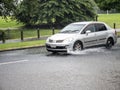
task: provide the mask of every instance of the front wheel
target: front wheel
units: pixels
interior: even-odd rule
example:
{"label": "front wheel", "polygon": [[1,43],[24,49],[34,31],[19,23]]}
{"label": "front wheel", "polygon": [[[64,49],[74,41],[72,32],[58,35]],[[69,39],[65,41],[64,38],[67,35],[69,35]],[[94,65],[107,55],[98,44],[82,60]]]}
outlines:
{"label": "front wheel", "polygon": [[107,49],[111,49],[113,45],[113,39],[109,38],[107,41],[106,46]]}
{"label": "front wheel", "polygon": [[81,51],[83,48],[83,46],[81,42],[80,41],[76,41],[74,44],[73,49],[73,51]]}

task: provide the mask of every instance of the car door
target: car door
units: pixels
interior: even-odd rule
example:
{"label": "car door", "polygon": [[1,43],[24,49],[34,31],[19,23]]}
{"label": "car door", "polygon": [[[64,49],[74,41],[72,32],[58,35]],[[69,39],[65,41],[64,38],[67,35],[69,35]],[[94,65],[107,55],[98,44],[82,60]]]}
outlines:
{"label": "car door", "polygon": [[97,41],[97,45],[101,44],[105,44],[106,43],[106,39],[107,35],[108,35],[106,26],[102,23],[97,23],[96,25],[95,23],[96,31],[96,35]]}
{"label": "car door", "polygon": [[[86,47],[96,45],[97,39],[96,38],[95,29],[95,25],[93,24],[88,25],[84,30],[83,30],[81,34],[82,34],[83,38],[84,47]],[[88,31],[91,31],[89,33],[85,33]]]}

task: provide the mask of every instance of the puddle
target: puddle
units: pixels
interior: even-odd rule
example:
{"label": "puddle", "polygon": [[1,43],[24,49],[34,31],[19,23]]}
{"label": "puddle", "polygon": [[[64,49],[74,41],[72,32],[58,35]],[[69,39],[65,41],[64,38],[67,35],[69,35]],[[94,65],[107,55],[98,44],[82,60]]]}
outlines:
{"label": "puddle", "polygon": [[69,54],[77,55],[90,54],[99,53],[108,52],[110,51],[107,51],[104,47],[101,47],[97,48],[89,48],[79,51],[72,51],[68,49],[67,52]]}
{"label": "puddle", "polygon": [[108,53],[115,52],[120,50],[120,46],[116,46],[114,47],[113,48],[109,50],[104,47],[100,47],[88,48],[85,49],[80,51],[73,51],[68,49],[67,52],[68,53],[62,53],[64,52],[60,53],[52,54],[51,52],[47,52],[45,47],[41,48],[36,48],[21,50],[10,51],[4,52],[0,52],[0,56],[11,56],[16,55],[14,56],[19,55],[31,55],[40,54],[50,56],[54,55],[52,56],[56,55],[57,56],[61,55],[61,56],[76,55],[82,55],[89,54],[87,55],[92,54]]}

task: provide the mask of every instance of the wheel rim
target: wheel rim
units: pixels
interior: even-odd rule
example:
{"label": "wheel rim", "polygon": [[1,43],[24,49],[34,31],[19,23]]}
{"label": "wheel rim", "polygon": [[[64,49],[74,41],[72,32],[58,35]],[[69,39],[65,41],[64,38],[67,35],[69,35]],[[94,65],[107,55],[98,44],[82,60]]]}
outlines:
{"label": "wheel rim", "polygon": [[111,48],[112,46],[112,40],[110,38],[107,42],[107,48]]}
{"label": "wheel rim", "polygon": [[82,46],[80,42],[76,42],[74,45],[73,49],[74,51],[78,51],[82,50]]}

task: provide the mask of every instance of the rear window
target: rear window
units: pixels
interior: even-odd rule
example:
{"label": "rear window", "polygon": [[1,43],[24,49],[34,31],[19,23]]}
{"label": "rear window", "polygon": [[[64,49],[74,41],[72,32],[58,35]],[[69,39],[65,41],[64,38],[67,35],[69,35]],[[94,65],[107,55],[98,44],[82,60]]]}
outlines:
{"label": "rear window", "polygon": [[107,29],[105,25],[103,24],[97,24],[95,25],[96,27],[96,31],[106,31]]}

